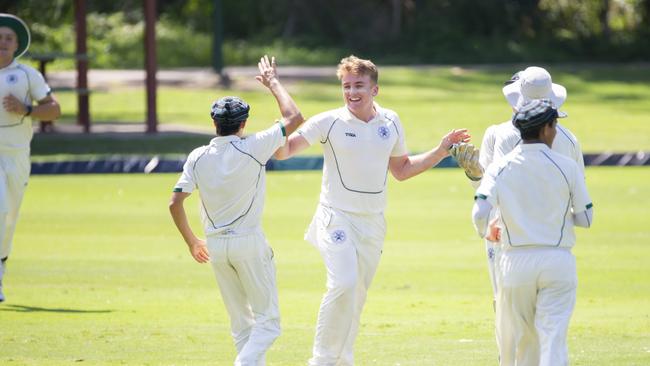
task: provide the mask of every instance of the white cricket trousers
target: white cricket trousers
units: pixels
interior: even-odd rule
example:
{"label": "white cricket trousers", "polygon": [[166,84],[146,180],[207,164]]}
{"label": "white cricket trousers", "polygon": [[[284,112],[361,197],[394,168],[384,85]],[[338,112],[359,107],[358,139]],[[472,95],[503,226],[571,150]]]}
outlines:
{"label": "white cricket trousers", "polygon": [[28,182],[31,167],[29,157],[29,152],[0,152],[0,255],[0,259],[8,257],[11,251],[15,229],[18,219],[19,211]]}
{"label": "white cricket trousers", "polygon": [[542,247],[501,250],[498,267],[499,272],[496,321],[499,337],[501,366],[563,366],[568,365],[567,331],[576,300],[577,279],[575,258],[568,248]]}
{"label": "white cricket trousers", "polygon": [[304,238],[319,248],[327,273],[326,292],[322,299],[318,316],[312,357],[309,361],[309,366],[350,366],[354,364],[353,347],[358,332],[361,314],[369,288],[379,263],[386,231],[386,226],[383,214],[358,215],[330,208],[320,205]]}
{"label": "white cricket trousers", "polygon": [[206,241],[211,260],[211,264],[215,274],[225,306],[230,317],[231,325],[231,332],[237,351],[236,366],[265,366],[265,353],[281,332],[275,268],[273,260],[273,251],[268,245],[262,231],[247,235],[234,237],[222,236],[209,236]]}

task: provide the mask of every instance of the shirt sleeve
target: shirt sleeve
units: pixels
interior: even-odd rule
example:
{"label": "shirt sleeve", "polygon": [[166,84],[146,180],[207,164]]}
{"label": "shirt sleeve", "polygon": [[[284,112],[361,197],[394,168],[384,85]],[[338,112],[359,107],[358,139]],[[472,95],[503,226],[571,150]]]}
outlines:
{"label": "shirt sleeve", "polygon": [[497,161],[507,155],[517,147],[521,142],[521,137],[519,132],[516,128],[508,126],[510,128],[506,128],[505,127],[496,132],[493,156],[493,161]]}
{"label": "shirt sleeve", "polygon": [[297,133],[304,137],[307,142],[312,145],[318,142],[324,143],[327,138],[327,134],[330,126],[331,128],[332,119],[329,113],[325,112],[314,116],[310,118],[298,129]]}
{"label": "shirt sleeve", "polygon": [[35,101],[39,101],[51,94],[51,88],[47,84],[44,79],[41,73],[33,68],[30,67],[26,68],[29,78],[28,77],[29,87],[29,91],[31,99]]}
{"label": "shirt sleeve", "polygon": [[282,121],[279,121],[267,129],[259,132],[247,137],[245,140],[249,147],[251,155],[260,162],[264,164],[270,159],[277,149],[285,144],[286,140],[286,132]]}
{"label": "shirt sleeve", "polygon": [[575,168],[575,175],[573,187],[572,198],[572,209],[574,214],[580,213],[594,206],[593,205],[590,197],[587,190],[585,178],[578,165],[576,163]]}
{"label": "shirt sleeve", "polygon": [[188,157],[185,163],[184,162],[183,170],[179,179],[174,187],[173,192],[177,192],[192,193],[196,186],[194,175],[194,167],[195,163],[196,149]]}
{"label": "shirt sleeve", "polygon": [[576,138],[575,140],[574,148],[575,150],[575,154],[574,158],[576,162],[578,165],[579,170],[582,172],[584,178],[585,173],[585,169],[583,153],[582,152],[581,147],[578,140]]}
{"label": "shirt sleeve", "polygon": [[486,171],[476,192],[475,199],[482,199],[487,201],[493,207],[497,207],[497,203],[498,201],[496,180],[499,168],[501,164],[491,164]]}
{"label": "shirt sleeve", "polygon": [[395,127],[397,134],[397,139],[393,148],[390,156],[393,157],[407,155],[408,152],[405,141],[405,133],[400,120],[396,114],[392,116]]}
{"label": "shirt sleeve", "polygon": [[494,156],[494,152],[495,138],[494,131],[496,126],[492,125],[486,129],[480,148],[479,161],[484,170],[492,163]]}

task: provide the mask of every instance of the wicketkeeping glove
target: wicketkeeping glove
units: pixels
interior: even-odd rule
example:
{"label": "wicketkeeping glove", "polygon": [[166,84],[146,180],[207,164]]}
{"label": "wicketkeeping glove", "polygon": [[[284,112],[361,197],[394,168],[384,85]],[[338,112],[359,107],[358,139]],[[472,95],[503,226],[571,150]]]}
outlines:
{"label": "wicketkeeping glove", "polygon": [[473,144],[461,142],[453,145],[449,151],[450,155],[457,161],[458,165],[464,169],[466,174],[469,179],[476,181],[480,180],[483,175],[483,170],[479,162],[479,151]]}

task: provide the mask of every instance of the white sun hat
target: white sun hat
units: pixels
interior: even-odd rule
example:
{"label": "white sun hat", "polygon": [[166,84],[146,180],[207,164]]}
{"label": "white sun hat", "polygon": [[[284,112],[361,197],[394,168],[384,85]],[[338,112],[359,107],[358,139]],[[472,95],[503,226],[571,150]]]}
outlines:
{"label": "white sun hat", "polygon": [[557,109],[565,102],[567,95],[566,88],[561,85],[553,83],[551,76],[548,71],[541,67],[531,66],[518,73],[519,78],[505,86],[502,90],[505,97],[508,102],[513,108],[518,109],[528,101],[536,99],[549,99]]}

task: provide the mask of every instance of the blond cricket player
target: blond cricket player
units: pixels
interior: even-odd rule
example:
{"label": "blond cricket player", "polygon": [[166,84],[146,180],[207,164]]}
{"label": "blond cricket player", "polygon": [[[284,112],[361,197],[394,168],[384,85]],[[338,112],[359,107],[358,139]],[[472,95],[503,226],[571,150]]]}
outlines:
{"label": "blond cricket player", "polygon": [[305,236],[320,252],[327,272],[326,289],[319,310],[312,355],[309,366],[348,366],[354,364],[353,347],[367,293],[378,266],[383,247],[386,230],[384,215],[386,204],[387,175],[389,171],[397,180],[404,180],[420,174],[435,165],[448,155],[448,150],[452,144],[468,140],[469,136],[464,129],[450,131],[435,148],[422,154],[409,156],[406,148],[404,130],[398,116],[394,111],[381,107],[373,101],[379,92],[377,67],[370,61],[351,56],[342,59],[338,67],[337,75],[341,82],[344,106],[311,117],[300,130],[290,136],[287,144],[277,151],[276,158],[285,159],[316,143],[323,147],[324,163],[319,205]]}

